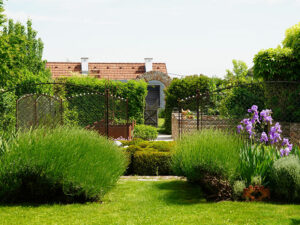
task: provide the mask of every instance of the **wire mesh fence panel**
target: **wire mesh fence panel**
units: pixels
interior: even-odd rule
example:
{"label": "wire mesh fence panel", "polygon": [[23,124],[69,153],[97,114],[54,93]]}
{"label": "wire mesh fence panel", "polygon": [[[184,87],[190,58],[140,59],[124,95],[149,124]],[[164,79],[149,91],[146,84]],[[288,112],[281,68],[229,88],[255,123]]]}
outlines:
{"label": "wire mesh fence panel", "polygon": [[300,82],[253,82],[224,87],[212,91],[208,93],[204,93],[196,92],[195,95],[179,100],[178,108],[179,112],[173,115],[174,119],[173,123],[178,123],[177,127],[179,135],[203,129],[220,129],[232,132],[236,132],[237,125],[245,118],[249,118],[250,114],[248,111],[253,105],[257,106],[259,111],[266,109],[272,110],[273,124],[280,122],[282,130],[282,136],[290,138],[293,143],[299,144],[300,138]]}
{"label": "wire mesh fence panel", "polygon": [[63,124],[62,113],[62,101],[60,98],[53,96],[39,95],[36,100],[36,107],[37,115],[36,113],[37,119],[37,126],[56,127],[57,125],[61,125]]}
{"label": "wire mesh fence panel", "polygon": [[33,127],[36,125],[36,107],[35,109],[36,103],[35,105],[36,100],[36,96],[32,95],[26,95],[17,100],[16,113],[16,127],[20,129],[28,128]]}
{"label": "wire mesh fence panel", "polygon": [[16,122],[17,120],[17,125],[16,125],[18,129],[32,128],[36,128],[40,126],[55,127],[62,122],[61,110],[62,110],[61,102],[60,98],[53,96],[34,94],[26,95],[22,97],[17,100],[17,117]]}

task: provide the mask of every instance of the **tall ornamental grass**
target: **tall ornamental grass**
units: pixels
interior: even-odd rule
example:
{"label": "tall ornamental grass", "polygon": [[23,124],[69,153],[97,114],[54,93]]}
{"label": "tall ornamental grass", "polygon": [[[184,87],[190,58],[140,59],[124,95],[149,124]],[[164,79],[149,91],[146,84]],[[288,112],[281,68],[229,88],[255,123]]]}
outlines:
{"label": "tall ornamental grass", "polygon": [[201,180],[203,175],[207,174],[215,176],[219,176],[230,180],[237,176],[237,171],[239,164],[239,152],[243,142],[235,135],[229,134],[219,130],[202,130],[204,131],[189,134],[183,137],[178,142],[172,157],[172,165],[173,169],[176,174],[186,176],[191,181],[197,181]]}
{"label": "tall ornamental grass", "polygon": [[8,145],[8,150],[0,157],[0,201],[7,202],[80,202],[100,200],[116,183],[120,176],[124,173],[127,163],[126,158],[121,150],[110,141],[94,132],[76,128],[61,127],[53,129],[40,128],[36,130],[20,133],[14,141],[10,141]]}

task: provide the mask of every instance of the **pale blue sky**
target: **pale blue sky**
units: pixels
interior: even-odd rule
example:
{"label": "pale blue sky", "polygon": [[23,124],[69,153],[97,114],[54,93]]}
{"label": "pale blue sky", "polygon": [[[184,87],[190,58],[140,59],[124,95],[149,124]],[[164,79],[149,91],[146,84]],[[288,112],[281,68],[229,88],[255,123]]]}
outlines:
{"label": "pale blue sky", "polygon": [[58,0],[5,0],[5,8],[9,17],[23,22],[28,18],[32,18],[34,27],[45,44],[44,58],[50,61],[80,61],[80,57],[87,56],[94,62],[143,62],[144,57],[153,57],[155,62],[167,62],[168,73],[185,74],[205,74],[209,76],[223,76],[228,68],[232,68],[232,59],[239,59],[244,61],[251,67],[253,57],[260,49],[274,47],[281,43],[286,29],[300,21],[300,0],[147,0]]}

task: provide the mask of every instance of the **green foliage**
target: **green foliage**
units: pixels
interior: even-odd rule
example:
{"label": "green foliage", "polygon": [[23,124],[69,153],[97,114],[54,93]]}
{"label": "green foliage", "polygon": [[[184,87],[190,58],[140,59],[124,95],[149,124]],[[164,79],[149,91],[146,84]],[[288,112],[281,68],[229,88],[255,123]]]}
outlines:
{"label": "green foliage", "polygon": [[9,142],[9,150],[1,157],[0,170],[0,199],[4,202],[52,202],[57,201],[61,202],[90,201],[101,199],[104,195],[114,185],[125,170],[127,162],[125,156],[119,148],[105,138],[98,135],[97,133],[77,128],[60,127],[55,129],[38,129],[19,134],[16,140]]}
{"label": "green foliage", "polygon": [[0,28],[5,21],[6,21],[6,17],[3,13],[4,11],[3,4],[3,0],[0,0]]}
{"label": "green foliage", "polygon": [[147,151],[138,151],[134,154],[133,163],[133,170],[135,175],[157,175],[155,176],[162,175],[170,175],[171,173],[170,165],[171,153],[169,152]]}
{"label": "green foliage", "polygon": [[266,146],[262,144],[257,144],[245,143],[240,150],[240,162],[239,171],[241,178],[245,181],[247,185],[250,185],[255,177],[261,177],[263,185],[268,184],[269,181],[268,178],[270,171],[275,160],[277,160],[280,156],[275,147],[271,146]]}
{"label": "green foliage", "polygon": [[130,142],[122,141],[123,145],[130,146],[124,150],[129,154],[130,164],[127,170],[127,174],[142,175],[171,175],[170,162],[171,152],[174,148],[175,144],[174,142],[156,141],[132,141]]}
{"label": "green foliage", "polygon": [[233,59],[232,61],[233,65],[233,71],[227,70],[226,69],[226,74],[225,78],[228,80],[232,80],[244,78],[247,76],[248,72],[248,67],[245,62],[241,61],[242,60],[237,60]]}
{"label": "green foliage", "polygon": [[134,132],[133,136],[136,138],[140,138],[144,140],[153,140],[157,138],[158,134],[157,128],[153,127],[154,126],[144,125],[136,125],[134,128]]}
{"label": "green foliage", "polygon": [[42,60],[43,46],[42,40],[37,38],[37,32],[32,28],[32,24],[30,20],[27,23],[27,27],[18,22],[14,24],[13,20],[9,20],[8,24],[4,26],[3,30],[0,34],[0,50],[1,48],[0,57],[1,61],[0,68],[0,87],[5,88],[9,87],[13,87],[23,82],[28,80],[35,81],[48,81],[51,77],[51,72],[44,67],[46,62]]}
{"label": "green foliage", "polygon": [[[128,80],[128,82],[114,81],[108,81],[103,79],[99,79],[92,77],[79,77],[74,76],[69,78],[60,80],[66,83],[65,92],[65,97],[68,97],[85,92],[98,91],[96,92],[104,93],[106,87],[110,90],[110,94],[120,96],[124,98],[124,99],[128,98],[128,115],[131,120],[135,120],[139,123],[143,123],[144,114],[145,100],[147,93],[147,83],[143,81]],[[70,106],[72,108],[89,108],[92,110],[97,104],[97,109],[101,111],[98,116],[101,118],[100,114],[104,112],[104,110],[101,110],[99,104],[104,104],[104,97],[100,98],[90,97],[85,101],[78,99],[79,102],[73,101]],[[126,106],[123,100],[122,103],[123,117],[126,118],[125,112]],[[84,110],[81,110],[81,113],[84,113]],[[84,115],[79,117],[83,118]]]}
{"label": "green foliage", "polygon": [[203,175],[208,174],[212,176],[219,176],[231,180],[236,177],[240,159],[239,156],[239,149],[241,148],[242,144],[241,140],[235,135],[228,134],[218,130],[202,130],[204,131],[189,134],[183,137],[178,142],[172,158],[172,166],[176,175],[183,175],[192,181],[201,181]]}
{"label": "green foliage", "polygon": [[275,49],[262,50],[257,54],[255,55],[254,60],[254,76],[257,78],[262,78],[267,81],[295,81],[300,80],[300,73],[296,70],[299,65],[297,65],[297,61],[293,53],[292,49],[288,48],[283,48],[279,47]]}
{"label": "green foliage", "polygon": [[265,87],[265,101],[266,107],[272,109],[272,116],[275,121],[296,122],[300,122],[300,82],[276,83],[271,82],[271,83],[266,82]]}
{"label": "green foliage", "polygon": [[178,100],[181,99],[192,96],[196,94],[198,89],[201,93],[207,93],[210,89],[210,79],[207,77],[203,75],[198,76],[194,75],[196,76],[188,76],[181,79],[176,79],[178,78],[173,79],[170,85],[166,91],[165,92],[166,99],[165,116],[165,128],[166,132],[171,133],[171,123],[172,111],[176,108],[178,107]]}
{"label": "green foliage", "polygon": [[286,30],[286,36],[283,42],[283,48],[279,46],[274,49],[261,50],[254,58],[254,73],[255,77],[262,78],[268,81],[300,81],[300,23],[299,23]]}
{"label": "green foliage", "polygon": [[228,118],[242,118],[247,113],[247,109],[251,108],[252,105],[257,105],[261,109],[265,107],[264,88],[263,83],[256,83],[240,82],[237,86],[225,91],[224,90],[225,97],[220,101],[221,103],[219,106],[220,110],[220,114]]}
{"label": "green foliage", "polygon": [[272,189],[277,198],[281,200],[292,202],[300,202],[300,161],[298,157],[293,155],[286,157],[284,157],[276,161],[273,166],[271,175],[272,185]]}
{"label": "green foliage", "polygon": [[[300,21],[299,23],[287,29],[285,33],[285,38],[282,43],[285,48],[290,48],[293,50],[293,54],[295,55],[298,60],[300,60]],[[300,61],[299,62],[300,64]]]}
{"label": "green foliage", "polygon": [[241,200],[243,195],[243,192],[246,187],[245,182],[243,181],[235,181],[233,185],[233,198],[236,200]]}

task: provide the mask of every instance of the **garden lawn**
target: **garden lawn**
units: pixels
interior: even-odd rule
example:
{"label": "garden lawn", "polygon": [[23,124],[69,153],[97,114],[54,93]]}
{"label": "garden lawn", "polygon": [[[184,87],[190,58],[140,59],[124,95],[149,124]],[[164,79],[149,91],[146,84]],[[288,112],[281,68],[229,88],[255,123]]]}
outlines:
{"label": "garden lawn", "polygon": [[77,224],[103,224],[107,225],[116,224],[135,224],[139,225],[152,224],[156,225],[159,224],[222,224],[300,224],[300,205],[284,205],[265,203],[229,202],[207,203],[203,197],[200,190],[184,181],[178,180],[156,181],[121,180],[115,188],[109,193],[105,197],[102,204],[97,203],[62,205],[0,205],[0,224],[32,224],[57,224],[61,225],[70,224],[74,225]]}

